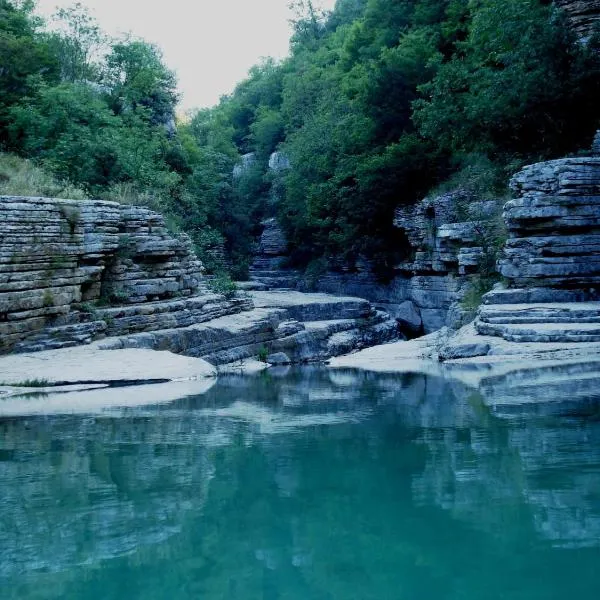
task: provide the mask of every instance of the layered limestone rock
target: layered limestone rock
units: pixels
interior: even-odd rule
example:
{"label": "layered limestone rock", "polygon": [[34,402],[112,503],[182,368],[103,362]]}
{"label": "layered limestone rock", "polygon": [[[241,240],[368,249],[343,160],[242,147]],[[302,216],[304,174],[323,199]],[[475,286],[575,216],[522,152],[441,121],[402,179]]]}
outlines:
{"label": "layered limestone rock", "polygon": [[519,196],[506,204],[504,215],[509,235],[499,266],[500,273],[511,281],[512,287],[540,287],[578,289],[593,295],[600,284],[600,158],[585,157],[563,159],[536,164],[525,168],[512,179],[511,188]]}
{"label": "layered limestone rock", "polygon": [[351,273],[329,273],[319,278],[316,284],[317,289],[333,293],[346,293],[367,298],[381,308],[397,318],[403,329],[409,335],[433,332],[446,325],[457,327],[469,318],[459,305],[467,287],[468,276],[478,271],[480,262],[485,255],[484,238],[484,221],[489,219],[498,209],[495,202],[474,202],[463,193],[458,192],[427,198],[415,205],[398,207],[394,223],[398,230],[399,243],[409,248],[407,259],[395,267],[396,274],[388,284],[382,284],[374,275],[368,263],[358,265],[356,271]]}
{"label": "layered limestone rock", "polygon": [[463,324],[466,315],[459,305],[466,289],[468,276],[478,271],[481,260],[485,257],[484,238],[485,221],[499,211],[496,202],[474,202],[463,193],[454,193],[428,198],[415,205],[399,208],[396,213],[395,224],[398,229],[399,244],[409,247],[407,259],[396,267],[395,275],[389,283],[384,284],[375,277],[372,264],[367,261],[359,261],[352,270],[344,268],[301,279],[297,272],[282,268],[288,258],[289,250],[285,236],[276,220],[270,219],[264,222],[264,228],[251,272],[251,282],[243,287],[250,289],[296,288],[364,298],[396,318],[407,335],[412,336],[435,331],[448,324],[457,327]]}
{"label": "layered limestone rock", "polygon": [[[367,300],[288,292],[226,297],[209,292],[203,282],[202,269],[186,236],[173,237],[167,230],[161,216],[145,208],[120,205],[114,202],[1,197],[0,206],[0,351],[30,352],[71,347],[105,339],[105,348],[146,348],[168,350],[191,357],[204,356],[216,365],[256,356],[265,350],[272,354],[285,353],[291,362],[313,361],[398,338],[397,323],[386,314],[375,310]],[[279,262],[288,247],[274,222],[267,222],[261,248],[268,261]]]}
{"label": "layered limestone rock", "polygon": [[283,231],[275,218],[265,220],[262,224],[263,229],[253,263],[250,270],[250,282],[244,283],[241,287],[248,290],[262,290],[288,288],[296,288],[299,280],[299,272],[284,267],[289,254],[288,242]]}
{"label": "layered limestone rock", "polygon": [[600,156],[600,130],[598,130],[595,135],[592,146],[592,156]]}
{"label": "layered limestone rock", "polygon": [[215,304],[221,304],[221,312],[241,310],[230,303],[222,304],[223,298],[207,295],[202,283],[202,266],[193,252],[190,240],[184,235],[174,237],[167,231],[163,217],[149,209],[96,200],[76,201],[44,198],[0,197],[0,351],[5,352],[19,346],[21,350],[49,348],[88,342],[109,332],[120,323],[120,316],[101,311],[100,306],[113,303],[144,307],[130,310],[138,313],[138,323],[132,326],[134,330],[148,326],[151,314],[159,322],[168,313],[172,323],[177,311],[189,313],[190,308],[173,304],[159,305],[161,301],[190,298],[200,293],[205,299],[194,303],[196,310],[200,306],[212,315]]}
{"label": "layered limestone rock", "polygon": [[577,344],[595,344],[600,342],[600,158],[592,156],[549,161],[528,166],[514,176],[510,186],[516,197],[505,205],[504,216],[509,236],[497,266],[507,282],[507,289],[497,289],[485,295],[472,331],[464,330],[448,343],[441,355],[446,358],[463,358],[486,354],[516,354],[525,350],[513,347],[524,343],[539,345],[531,350],[546,352],[559,349],[551,345],[566,344],[565,348]]}

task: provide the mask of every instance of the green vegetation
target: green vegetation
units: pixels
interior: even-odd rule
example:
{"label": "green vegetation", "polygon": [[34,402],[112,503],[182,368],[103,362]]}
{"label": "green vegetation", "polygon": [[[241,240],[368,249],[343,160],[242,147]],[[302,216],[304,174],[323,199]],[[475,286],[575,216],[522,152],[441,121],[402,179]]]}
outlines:
{"label": "green vegetation", "polygon": [[[32,11],[33,2],[0,1],[0,148],[28,159],[0,156],[0,189],[3,193],[98,197],[145,204],[166,214],[171,227],[188,231],[210,273],[229,271],[234,279],[246,278],[254,241],[263,218],[277,216],[286,229],[294,252],[292,263],[310,267],[315,276],[327,266],[353,267],[362,257],[372,260],[383,278],[407,251],[392,223],[396,206],[413,203],[433,189],[466,191],[471,198],[502,197],[508,177],[523,163],[560,156],[589,145],[592,131],[600,124],[600,36],[596,35],[585,45],[578,43],[561,13],[548,0],[339,0],[331,13],[319,14],[309,0],[298,0],[290,57],[280,63],[268,59],[251,70],[248,78],[213,109],[197,111],[186,122],[175,123],[176,82],[156,47],[138,39],[108,39],[79,5],[56,14],[58,29],[50,33]],[[291,170],[268,170],[269,156],[279,150],[291,159]],[[250,152],[235,177],[231,172]]]}
{"label": "green vegetation", "polygon": [[52,386],[56,385],[48,380],[35,378],[36,379],[29,379],[17,382],[0,382],[0,386],[9,387],[32,388],[43,388]]}
{"label": "green vegetation", "polygon": [[53,293],[48,289],[47,288],[44,292],[43,297],[43,306],[46,307],[51,307],[55,305],[55,299]]}
{"label": "green vegetation", "polygon": [[88,196],[82,189],[67,182],[61,182],[44,170],[36,166],[29,160],[10,154],[0,153],[0,195],[41,196],[65,198],[79,200],[84,199]]}
{"label": "green vegetation", "polygon": [[[578,43],[562,16],[549,1],[533,0],[339,0],[332,14],[317,14],[310,1],[299,1],[290,57],[278,65],[269,60],[251,70],[249,78],[212,110],[194,116],[190,126],[201,146],[230,157],[232,142],[238,154],[253,152],[255,161],[247,173],[253,188],[242,203],[247,221],[253,222],[256,215],[279,217],[292,243],[295,263],[305,265],[353,266],[362,256],[374,260],[382,277],[406,251],[391,223],[396,206],[413,203],[434,188],[466,191],[475,198],[503,197],[508,177],[524,163],[563,155],[589,145],[592,132],[599,123],[600,77],[600,39],[597,35],[586,47]],[[275,150],[284,151],[294,168],[277,179],[278,193],[266,193],[268,155]]]}
{"label": "green vegetation", "polygon": [[260,347],[257,355],[258,361],[265,363],[267,362],[267,359],[269,355],[269,353],[268,349],[264,346]]}
{"label": "green vegetation", "polygon": [[229,299],[233,298],[237,292],[237,288],[236,284],[228,273],[224,271],[218,271],[215,275],[208,279],[208,283],[209,287],[214,293],[222,295]]}

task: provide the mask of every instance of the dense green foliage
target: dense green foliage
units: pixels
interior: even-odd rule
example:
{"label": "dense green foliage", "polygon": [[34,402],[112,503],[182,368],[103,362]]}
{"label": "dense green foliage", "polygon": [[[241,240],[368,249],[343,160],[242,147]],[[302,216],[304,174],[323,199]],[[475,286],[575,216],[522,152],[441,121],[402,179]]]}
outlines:
{"label": "dense green foliage", "polygon": [[335,10],[329,15],[316,14],[311,2],[296,2],[303,12],[297,21],[289,59],[278,65],[268,62],[255,68],[247,79],[210,114],[211,133],[221,146],[231,140],[240,153],[255,152],[258,168],[264,168],[267,154],[278,149],[288,154],[293,167],[282,182],[286,193],[277,194],[274,207],[261,191],[247,214],[277,212],[292,241],[296,260],[305,263],[325,256],[329,262],[352,264],[361,256],[373,257],[383,270],[404,251],[392,224],[395,206],[411,203],[449,178],[457,185],[470,184],[474,193],[495,194],[503,187],[509,174],[523,162],[562,155],[588,145],[600,114],[600,70],[598,38],[584,46],[577,42],[564,19],[548,2],[529,0],[338,0]]}
{"label": "dense green foliage", "polygon": [[[576,41],[562,14],[545,0],[339,0],[333,12],[320,15],[309,0],[292,2],[297,11],[289,58],[280,63],[268,60],[253,68],[248,77],[214,109],[199,111],[175,127],[176,82],[156,47],[136,39],[108,40],[80,6],[58,12],[56,26],[49,32],[32,13],[33,2],[0,1],[0,142],[3,148],[30,158],[51,172],[53,177],[92,195],[128,202],[145,202],[162,211],[191,234],[209,268],[217,272],[227,264],[235,277],[244,276],[262,217],[277,215],[287,230],[297,263],[352,265],[361,257],[373,258],[383,274],[405,250],[392,225],[395,206],[413,202],[438,185],[469,187],[473,194],[494,194],[504,186],[508,175],[522,162],[563,155],[588,145],[592,132],[600,123],[600,39],[597,35],[585,46]],[[269,156],[279,150],[290,159],[292,169],[268,170]],[[231,175],[244,154],[244,166]]]}

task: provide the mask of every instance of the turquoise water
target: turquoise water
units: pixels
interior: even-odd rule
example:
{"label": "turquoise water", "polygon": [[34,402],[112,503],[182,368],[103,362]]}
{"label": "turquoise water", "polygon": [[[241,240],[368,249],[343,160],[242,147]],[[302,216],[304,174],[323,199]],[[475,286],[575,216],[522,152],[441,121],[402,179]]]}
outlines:
{"label": "turquoise water", "polygon": [[283,374],[222,378],[208,393],[162,405],[108,411],[94,415],[58,415],[0,418],[0,599],[128,600],[230,599],[235,600],[393,600],[597,599],[600,595],[600,389],[573,403],[554,397],[548,387],[548,404],[489,408],[480,396],[458,384],[419,375],[392,377],[306,369]]}

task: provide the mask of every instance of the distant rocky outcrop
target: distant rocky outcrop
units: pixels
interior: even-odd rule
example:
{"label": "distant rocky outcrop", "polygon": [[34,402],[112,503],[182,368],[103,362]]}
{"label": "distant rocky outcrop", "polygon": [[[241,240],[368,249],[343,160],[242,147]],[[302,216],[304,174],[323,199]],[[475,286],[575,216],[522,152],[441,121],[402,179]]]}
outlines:
{"label": "distant rocky outcrop", "polygon": [[252,168],[252,167],[256,162],[256,153],[246,153],[240,157],[239,163],[234,166],[232,174],[234,179],[238,179],[245,173]]}
{"label": "distant rocky outcrop", "polygon": [[297,271],[287,268],[286,263],[289,257],[288,242],[284,233],[275,218],[271,218],[262,222],[263,231],[259,240],[253,262],[250,269],[250,281],[242,284],[242,288],[253,290],[284,289],[297,289],[300,279],[300,275]]}

